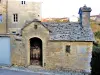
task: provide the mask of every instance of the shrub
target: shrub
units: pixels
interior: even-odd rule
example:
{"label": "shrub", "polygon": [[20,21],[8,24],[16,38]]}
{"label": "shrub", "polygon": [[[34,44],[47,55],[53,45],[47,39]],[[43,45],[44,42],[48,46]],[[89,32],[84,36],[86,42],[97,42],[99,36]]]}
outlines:
{"label": "shrub", "polygon": [[91,66],[92,70],[91,68],[92,72],[91,70],[91,75],[100,75],[100,46],[98,45],[99,46],[94,46],[93,48],[91,61]]}
{"label": "shrub", "polygon": [[100,31],[98,31],[94,33],[96,38],[100,39]]}

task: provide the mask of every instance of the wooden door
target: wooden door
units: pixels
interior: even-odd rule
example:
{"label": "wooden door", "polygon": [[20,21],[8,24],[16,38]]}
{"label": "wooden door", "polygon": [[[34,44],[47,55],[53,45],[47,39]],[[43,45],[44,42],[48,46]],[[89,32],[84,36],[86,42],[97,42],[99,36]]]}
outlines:
{"label": "wooden door", "polygon": [[32,44],[31,42],[30,53],[30,64],[33,65],[41,65],[42,63],[42,47],[41,49],[42,44],[41,41],[35,39],[34,41],[33,39],[33,43],[31,40]]}

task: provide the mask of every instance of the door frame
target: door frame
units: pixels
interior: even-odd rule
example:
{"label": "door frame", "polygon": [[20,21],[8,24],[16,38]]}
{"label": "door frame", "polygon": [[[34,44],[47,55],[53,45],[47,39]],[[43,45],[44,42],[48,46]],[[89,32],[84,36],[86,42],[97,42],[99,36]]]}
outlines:
{"label": "door frame", "polygon": [[[29,38],[25,40],[27,40],[26,43],[26,66],[30,66],[30,39],[33,38],[35,37],[29,37]],[[46,41],[43,40],[46,40],[37,36],[34,36],[37,38],[41,39],[42,43],[42,66],[39,67],[44,67],[45,66],[44,63],[45,52],[46,50],[45,51],[46,47]]]}
{"label": "door frame", "polygon": [[[38,43],[40,42],[40,51],[39,49],[40,55],[40,59],[39,60],[40,64],[38,65],[34,65],[37,66],[42,66],[42,40],[40,38],[34,37],[32,38],[30,38],[29,42],[30,40],[30,61],[32,60],[31,57],[31,49],[32,45],[31,47],[31,41],[34,42],[34,41]],[[30,65],[32,65],[31,62],[30,63]]]}

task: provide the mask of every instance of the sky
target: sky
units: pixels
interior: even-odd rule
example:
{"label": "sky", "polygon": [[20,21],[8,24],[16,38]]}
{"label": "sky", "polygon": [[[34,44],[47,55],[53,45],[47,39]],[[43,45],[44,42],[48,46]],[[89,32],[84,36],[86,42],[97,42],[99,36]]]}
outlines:
{"label": "sky", "polygon": [[85,5],[88,7],[91,7],[92,9],[91,15],[96,15],[100,14],[100,0],[31,0],[33,1],[42,2],[42,16],[43,18],[52,17],[72,17],[74,15],[76,17],[78,17],[78,12],[79,8]]}

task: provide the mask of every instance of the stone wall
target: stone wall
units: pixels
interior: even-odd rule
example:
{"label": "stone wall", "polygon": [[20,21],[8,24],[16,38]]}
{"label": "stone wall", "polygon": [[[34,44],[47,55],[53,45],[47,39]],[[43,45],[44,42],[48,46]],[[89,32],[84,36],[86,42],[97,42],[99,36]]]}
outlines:
{"label": "stone wall", "polygon": [[[46,53],[45,52],[47,48],[47,39],[49,39],[49,33],[47,29],[43,26],[40,24],[36,22],[33,23],[24,28],[22,32],[22,36],[13,35],[11,38],[12,39],[11,43],[12,41],[12,63],[18,65],[23,65],[27,66],[30,65],[30,39],[36,37],[41,39],[42,40],[43,48],[42,46],[43,50],[43,64],[45,59],[45,55]],[[34,25],[37,25],[37,29],[34,29]]]}
{"label": "stone wall", "polygon": [[25,44],[23,40],[23,38],[22,40],[20,36],[12,35],[11,38],[11,52],[12,56],[11,54],[12,61],[12,65],[25,66],[26,64],[26,53]]}
{"label": "stone wall", "polygon": [[[0,33],[4,34],[4,32],[5,34],[7,30],[9,33],[16,32],[17,34],[19,30],[28,22],[34,20],[32,19],[36,19],[41,20],[41,2],[26,1],[25,4],[22,4],[22,2],[17,0],[8,0],[8,3],[6,2],[7,0],[2,0],[0,4],[0,14],[2,14],[3,18],[2,23],[0,23]],[[13,14],[18,14],[18,22],[14,22],[13,19]],[[7,25],[6,23],[7,20]]]}
{"label": "stone wall", "polygon": [[0,3],[0,14],[2,14],[2,22],[0,22],[0,34],[5,34],[6,32],[6,0],[5,1],[1,0],[3,1]]}
{"label": "stone wall", "polygon": [[[92,47],[92,42],[75,42],[61,41],[57,41],[49,40],[50,36],[49,38],[49,32],[44,26],[37,22],[35,22],[31,23],[32,24],[26,26],[22,31],[22,36],[12,36],[12,63],[18,65],[23,65],[27,66],[30,65],[30,41],[28,41],[32,38],[36,37],[41,39],[42,41],[42,51],[43,49],[42,53],[43,57],[42,55],[43,60],[42,63],[43,63],[43,67],[47,69],[64,69],[79,70],[90,71],[90,65],[89,65],[90,63]],[[66,46],[69,45],[70,45],[70,53],[67,53],[66,50]],[[35,29],[34,25],[37,25],[37,29]]]}
{"label": "stone wall", "polygon": [[[51,41],[53,42],[49,42],[48,45],[48,49],[46,51],[46,59],[50,59],[48,60],[46,60],[46,67],[49,68],[53,69],[54,68],[69,68],[73,70],[82,70],[90,72],[88,71],[90,71],[90,67],[89,63],[90,65],[91,56],[92,46],[92,42],[69,42],[65,41],[67,42],[60,41],[56,42],[58,41]],[[70,45],[70,53],[67,53],[66,50],[66,45]]]}
{"label": "stone wall", "polygon": [[[22,2],[17,0],[16,1],[14,0],[9,0],[8,3],[8,29],[9,27],[8,31],[11,33],[14,32],[18,32],[26,23],[33,20],[33,19],[37,19],[41,20],[41,3],[39,2],[35,2],[25,1],[25,4],[22,4]],[[13,19],[13,14],[18,14],[18,22],[14,22]]]}

